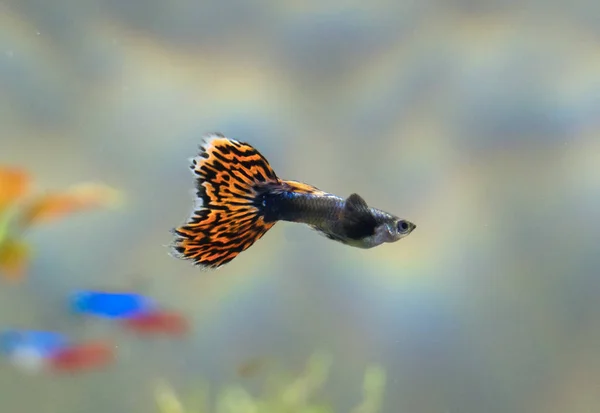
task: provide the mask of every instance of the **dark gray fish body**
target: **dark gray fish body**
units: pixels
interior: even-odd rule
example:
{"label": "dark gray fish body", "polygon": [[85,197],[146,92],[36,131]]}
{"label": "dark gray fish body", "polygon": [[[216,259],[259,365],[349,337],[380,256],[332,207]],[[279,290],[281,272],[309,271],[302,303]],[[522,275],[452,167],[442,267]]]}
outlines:
{"label": "dark gray fish body", "polygon": [[279,191],[275,189],[266,194],[265,201],[266,220],[285,221],[307,224],[327,237],[347,245],[362,248],[371,248],[386,242],[394,242],[410,234],[417,227],[412,223],[381,210],[369,207],[359,195],[353,194],[346,199],[330,194],[307,194],[290,191]]}

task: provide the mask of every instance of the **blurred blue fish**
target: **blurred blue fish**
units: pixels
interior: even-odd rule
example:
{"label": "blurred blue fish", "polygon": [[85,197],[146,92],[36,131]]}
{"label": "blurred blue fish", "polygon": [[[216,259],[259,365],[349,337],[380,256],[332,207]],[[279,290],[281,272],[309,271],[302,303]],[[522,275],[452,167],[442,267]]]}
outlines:
{"label": "blurred blue fish", "polygon": [[89,291],[83,290],[72,294],[70,300],[70,308],[76,313],[94,316],[102,318],[119,319],[126,319],[153,310],[157,307],[154,301],[148,297],[136,293],[126,292],[117,292]]}
{"label": "blurred blue fish", "polygon": [[64,335],[56,332],[46,331],[24,330],[15,330],[11,329],[0,332],[0,352],[9,357],[25,349],[29,349],[36,352],[42,357],[48,357],[60,350],[70,345],[70,340]]}

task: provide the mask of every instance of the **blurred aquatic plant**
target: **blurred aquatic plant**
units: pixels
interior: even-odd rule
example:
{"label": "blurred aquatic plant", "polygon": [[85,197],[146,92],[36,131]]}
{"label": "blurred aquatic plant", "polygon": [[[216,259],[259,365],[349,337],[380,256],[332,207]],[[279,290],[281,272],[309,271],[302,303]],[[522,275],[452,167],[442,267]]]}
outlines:
{"label": "blurred aquatic plant", "polygon": [[379,411],[382,401],[386,378],[384,370],[381,367],[372,365],[367,368],[363,383],[363,402],[353,410],[352,413],[371,413]]}
{"label": "blurred aquatic plant", "polygon": [[0,275],[7,279],[14,281],[20,280],[26,273],[28,262],[31,255],[31,249],[29,245],[24,239],[25,234],[32,226],[57,220],[76,213],[100,208],[113,207],[120,204],[121,196],[117,190],[100,183],[87,183],[75,185],[61,192],[50,192],[27,196],[31,192],[32,180],[29,174],[23,169],[15,167],[0,166]]}
{"label": "blurred aquatic plant", "polygon": [[[168,384],[163,382],[159,383],[156,389],[156,401],[160,413],[336,413],[331,405],[314,401],[318,392],[323,389],[328,377],[331,364],[331,360],[326,354],[316,353],[309,359],[304,372],[296,377],[273,375],[269,381],[269,389],[259,396],[255,396],[239,385],[230,385],[221,390],[217,395],[214,408],[210,409],[208,385],[201,385],[196,395],[195,403],[184,403],[181,399]],[[386,377],[383,368],[377,365],[372,365],[367,368],[363,383],[363,401],[350,412],[354,413],[380,413]]]}

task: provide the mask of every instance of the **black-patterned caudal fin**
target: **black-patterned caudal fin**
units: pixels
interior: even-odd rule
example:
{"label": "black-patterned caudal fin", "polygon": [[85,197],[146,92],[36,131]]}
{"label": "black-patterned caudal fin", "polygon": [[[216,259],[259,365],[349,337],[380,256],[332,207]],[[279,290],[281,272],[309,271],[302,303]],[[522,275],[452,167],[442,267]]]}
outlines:
{"label": "black-patterned caudal fin", "polygon": [[231,139],[219,134],[207,135],[198,156],[191,160],[191,168],[197,179],[196,184],[197,193],[196,206],[187,222],[173,231],[175,236],[172,246],[172,255],[179,258],[189,260],[201,267],[208,269],[218,268],[234,259],[238,254],[247,249],[260,239],[276,222],[265,222],[257,197],[259,188],[271,185],[278,185],[280,181],[266,159],[251,145]]}

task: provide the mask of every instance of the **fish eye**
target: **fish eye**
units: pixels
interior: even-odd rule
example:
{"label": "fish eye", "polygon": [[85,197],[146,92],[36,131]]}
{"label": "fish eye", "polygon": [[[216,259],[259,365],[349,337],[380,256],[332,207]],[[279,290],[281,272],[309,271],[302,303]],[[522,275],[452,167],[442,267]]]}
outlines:
{"label": "fish eye", "polygon": [[400,220],[399,222],[398,220],[397,226],[398,232],[402,233],[406,233],[410,228],[410,224],[405,220]]}

